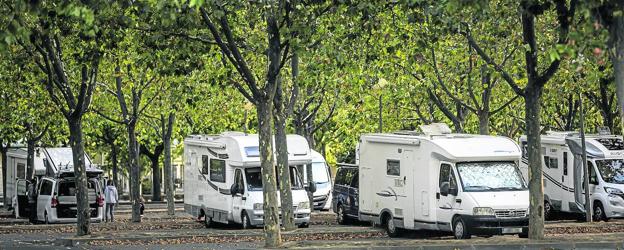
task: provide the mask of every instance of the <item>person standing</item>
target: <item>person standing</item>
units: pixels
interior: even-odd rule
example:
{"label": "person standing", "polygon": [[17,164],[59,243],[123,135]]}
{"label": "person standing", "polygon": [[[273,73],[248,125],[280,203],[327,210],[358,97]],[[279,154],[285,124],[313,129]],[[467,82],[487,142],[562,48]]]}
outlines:
{"label": "person standing", "polygon": [[112,181],[113,180],[108,180],[107,185],[104,192],[105,196],[106,209],[105,210],[105,221],[108,222],[109,215],[110,217],[110,221],[113,222],[114,220],[113,214],[114,212],[114,206],[117,205],[118,201],[118,194],[117,190]]}
{"label": "person standing", "polygon": [[37,200],[36,183],[36,179],[33,178],[28,184],[27,194],[29,209],[29,221],[34,224],[37,220]]}

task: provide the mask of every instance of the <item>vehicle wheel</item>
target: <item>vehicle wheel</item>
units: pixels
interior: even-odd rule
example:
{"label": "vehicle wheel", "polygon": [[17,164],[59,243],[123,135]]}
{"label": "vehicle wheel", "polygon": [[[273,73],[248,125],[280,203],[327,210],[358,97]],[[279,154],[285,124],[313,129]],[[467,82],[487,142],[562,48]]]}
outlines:
{"label": "vehicle wheel", "polygon": [[468,229],[465,223],[461,217],[456,217],[453,221],[453,232],[456,239],[470,239],[471,235],[469,234]]}
{"label": "vehicle wheel", "polygon": [[307,223],[303,223],[298,226],[300,228],[309,228],[309,224]]}
{"label": "vehicle wheel", "polygon": [[339,205],[337,209],[336,216],[337,216],[337,220],[338,224],[343,225],[349,224],[348,223],[348,219],[343,206],[341,205]]}
{"label": "vehicle wheel", "polygon": [[518,237],[521,238],[528,238],[528,232],[526,233],[522,233],[518,234]]}
{"label": "vehicle wheel", "polygon": [[602,204],[600,202],[596,201],[595,203],[594,201],[593,212],[593,220],[596,221],[600,221],[602,220],[606,222],[608,220]]}
{"label": "vehicle wheel", "polygon": [[389,237],[396,237],[400,236],[401,232],[402,231],[398,228],[397,228],[391,215],[387,215],[383,218],[385,219],[384,224],[386,228],[386,231]]}
{"label": "vehicle wheel", "polygon": [[44,212],[44,222],[45,224],[49,224],[49,220],[47,212]]}
{"label": "vehicle wheel", "polygon": [[204,215],[204,224],[206,228],[210,228],[211,227],[213,223],[212,218],[206,215]]}
{"label": "vehicle wheel", "polygon": [[241,225],[242,229],[248,229],[252,228],[252,226],[250,222],[250,220],[246,212],[243,212],[241,220]]}
{"label": "vehicle wheel", "polygon": [[544,220],[550,220],[552,216],[552,207],[548,201],[544,201]]}

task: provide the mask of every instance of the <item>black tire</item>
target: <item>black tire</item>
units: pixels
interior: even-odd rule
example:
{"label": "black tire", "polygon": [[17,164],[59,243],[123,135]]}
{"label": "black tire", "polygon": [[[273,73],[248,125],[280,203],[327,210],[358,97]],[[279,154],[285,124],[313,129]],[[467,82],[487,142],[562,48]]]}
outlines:
{"label": "black tire", "polygon": [[471,238],[471,234],[470,234],[466,225],[466,224],[461,217],[456,217],[453,221],[453,233],[456,239],[469,239]]}
{"label": "black tire", "polygon": [[548,220],[552,219],[553,212],[551,204],[547,201],[544,201],[544,220]]}
{"label": "black tire", "polygon": [[392,215],[388,214],[387,214],[383,217],[384,219],[384,221],[383,222],[387,233],[389,237],[395,238],[400,236],[402,231],[401,230],[400,228],[397,228],[394,222]]}
{"label": "black tire", "polygon": [[241,216],[241,228],[244,229],[248,229],[252,228],[249,217],[245,211],[244,210]]}
{"label": "black tire", "polygon": [[213,222],[212,218],[206,215],[204,215],[204,225],[207,229],[208,228],[212,227],[213,223]]}
{"label": "black tire", "polygon": [[349,224],[349,219],[345,212],[344,208],[342,204],[338,205],[338,206],[336,214],[337,218],[337,223],[341,225],[345,225]]}
{"label": "black tire", "polygon": [[528,238],[529,237],[528,232],[524,233],[525,232],[518,234],[518,237],[521,238]]}
{"label": "black tire", "polygon": [[303,223],[299,225],[298,228],[309,228],[309,224],[307,223]]}
{"label": "black tire", "polygon": [[44,224],[51,224],[49,222],[49,218],[47,212],[44,212]]}
{"label": "black tire", "polygon": [[608,218],[606,217],[606,213],[603,206],[600,201],[595,201],[593,207],[593,212],[592,217],[593,221],[608,221]]}

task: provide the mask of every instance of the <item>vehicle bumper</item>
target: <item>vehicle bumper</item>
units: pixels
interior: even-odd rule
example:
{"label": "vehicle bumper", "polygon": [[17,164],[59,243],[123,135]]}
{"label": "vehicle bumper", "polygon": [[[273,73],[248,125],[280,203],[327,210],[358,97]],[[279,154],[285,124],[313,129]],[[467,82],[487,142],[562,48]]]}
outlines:
{"label": "vehicle bumper", "polygon": [[492,235],[513,234],[528,233],[529,217],[515,218],[497,218],[493,216],[462,216],[465,222],[470,234],[477,235]]}
{"label": "vehicle bumper", "polygon": [[[302,210],[297,210],[294,214],[294,221],[296,225],[307,224],[309,223],[310,219],[310,210],[308,209],[300,209]],[[247,211],[250,216],[250,224],[254,226],[260,226],[264,225],[264,214],[262,210],[254,210],[252,211]],[[281,218],[281,211],[280,213],[280,220]]]}

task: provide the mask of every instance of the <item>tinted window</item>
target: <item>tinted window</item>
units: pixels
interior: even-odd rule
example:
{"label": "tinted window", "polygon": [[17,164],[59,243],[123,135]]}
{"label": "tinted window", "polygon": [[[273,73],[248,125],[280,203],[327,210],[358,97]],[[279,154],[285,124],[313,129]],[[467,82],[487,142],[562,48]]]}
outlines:
{"label": "tinted window", "polygon": [[387,160],[387,175],[398,176],[400,175],[400,162],[397,160]]}
{"label": "tinted window", "polygon": [[16,178],[18,178],[22,179],[26,178],[26,169],[25,164],[21,163],[17,163],[16,168]]}
{"label": "tinted window", "polygon": [[355,176],[352,178],[351,187],[355,188],[359,188],[359,178],[356,176]]}
{"label": "tinted window", "polygon": [[237,169],[235,173],[235,183],[238,189],[241,194],[244,194],[244,184],[242,172],[240,169]]}
{"label": "tinted window", "polygon": [[449,182],[450,176],[450,165],[448,164],[441,164],[440,168],[439,183],[439,187],[442,187],[442,184],[445,182]]}
{"label": "tinted window", "polygon": [[563,173],[564,175],[568,175],[568,157],[567,152],[563,152]]}
{"label": "tinted window", "polygon": [[211,159],[210,162],[210,179],[211,181],[220,182],[225,182],[225,161],[223,160],[215,159]]}
{"label": "tinted window", "polygon": [[558,167],[558,159],[555,157],[544,156],[544,163],[547,168],[553,169],[557,169]]}
{"label": "tinted window", "polygon": [[209,164],[208,166],[209,161],[209,157],[206,155],[202,155],[202,174],[206,175],[210,172],[208,170],[209,168]]}
{"label": "tinted window", "polygon": [[52,182],[48,180],[44,180],[41,185],[41,188],[39,194],[42,195],[51,195],[52,193],[52,188],[53,184]]}

